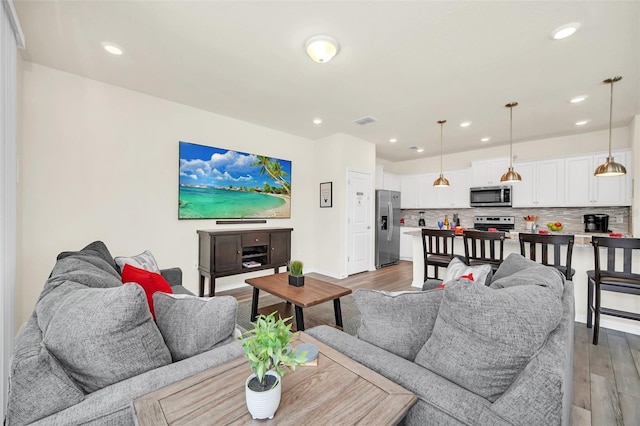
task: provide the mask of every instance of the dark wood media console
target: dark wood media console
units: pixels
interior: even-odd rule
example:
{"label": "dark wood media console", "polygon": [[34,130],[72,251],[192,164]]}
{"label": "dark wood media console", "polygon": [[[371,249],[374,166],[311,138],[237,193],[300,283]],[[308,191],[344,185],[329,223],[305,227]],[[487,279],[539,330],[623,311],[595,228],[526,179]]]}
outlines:
{"label": "dark wood media console", "polygon": [[[286,266],[290,260],[291,254],[291,233],[294,228],[262,228],[258,229],[224,230],[198,230],[199,240],[199,296],[205,296],[205,278],[209,278],[210,283],[208,296],[215,296],[215,278],[240,274],[258,270],[274,269],[274,273],[278,273],[280,267]],[[259,265],[251,266],[251,262]]]}

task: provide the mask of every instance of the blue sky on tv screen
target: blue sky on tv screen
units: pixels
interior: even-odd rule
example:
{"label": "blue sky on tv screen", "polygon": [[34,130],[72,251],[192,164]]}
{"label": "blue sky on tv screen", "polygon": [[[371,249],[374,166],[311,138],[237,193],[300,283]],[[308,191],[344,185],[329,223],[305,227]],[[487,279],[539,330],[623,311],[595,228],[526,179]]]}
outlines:
{"label": "blue sky on tv screen", "polygon": [[[252,188],[257,187],[262,188],[266,184],[276,187],[282,186],[265,171],[261,174],[262,166],[254,164],[259,162],[259,155],[251,154],[184,142],[180,142],[180,173],[179,180],[181,185],[202,186],[217,188],[241,187]],[[291,185],[291,161],[269,157],[270,162],[278,162],[282,171],[281,178]]]}

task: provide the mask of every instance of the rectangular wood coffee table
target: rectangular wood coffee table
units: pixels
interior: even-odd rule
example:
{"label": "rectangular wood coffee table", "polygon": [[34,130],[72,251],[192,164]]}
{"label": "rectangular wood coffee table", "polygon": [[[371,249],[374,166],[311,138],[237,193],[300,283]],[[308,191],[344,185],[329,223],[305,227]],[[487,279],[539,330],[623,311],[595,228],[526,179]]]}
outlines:
{"label": "rectangular wood coffee table", "polygon": [[263,290],[284,300],[294,305],[296,323],[294,329],[300,331],[305,329],[303,312],[303,308],[309,307],[333,300],[336,325],[342,327],[342,316],[340,302],[340,298],[352,293],[351,289],[306,276],[304,286],[298,287],[288,284],[288,272],[247,279],[244,281],[254,287],[253,292],[251,315],[252,322],[258,314],[258,309],[259,291]]}
{"label": "rectangular wood coffee table", "polygon": [[272,424],[285,425],[342,425],[363,424],[390,425],[397,424],[415,403],[417,399],[414,394],[308,335],[301,333],[293,346],[302,342],[315,344],[320,351],[317,366],[299,367],[293,372],[289,372],[283,377],[281,402],[273,420],[253,421],[247,409],[245,399],[245,382],[251,372],[244,356],[180,381],[134,400],[133,407],[138,426],[179,424],[184,425]]}

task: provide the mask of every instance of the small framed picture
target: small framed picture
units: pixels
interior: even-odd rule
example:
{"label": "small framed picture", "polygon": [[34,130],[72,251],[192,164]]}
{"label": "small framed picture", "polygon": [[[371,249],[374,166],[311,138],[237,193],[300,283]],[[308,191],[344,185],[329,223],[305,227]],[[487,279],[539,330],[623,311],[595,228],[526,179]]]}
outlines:
{"label": "small framed picture", "polygon": [[332,207],[332,182],[324,182],[320,184],[320,208]]}

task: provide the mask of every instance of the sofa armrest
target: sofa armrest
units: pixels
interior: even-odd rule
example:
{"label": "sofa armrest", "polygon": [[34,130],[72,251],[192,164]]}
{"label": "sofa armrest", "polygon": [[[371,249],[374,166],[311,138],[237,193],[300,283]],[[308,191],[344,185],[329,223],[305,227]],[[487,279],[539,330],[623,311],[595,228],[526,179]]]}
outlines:
{"label": "sofa armrest", "polygon": [[174,268],[162,269],[160,271],[161,275],[165,278],[172,287],[175,286],[182,285],[182,270],[178,267],[172,267]]}

